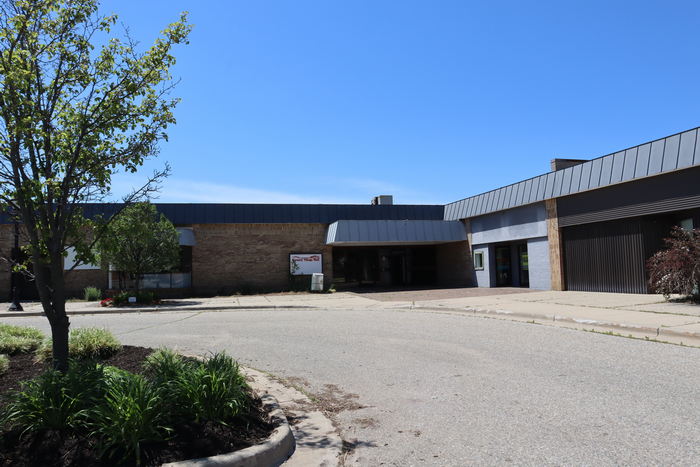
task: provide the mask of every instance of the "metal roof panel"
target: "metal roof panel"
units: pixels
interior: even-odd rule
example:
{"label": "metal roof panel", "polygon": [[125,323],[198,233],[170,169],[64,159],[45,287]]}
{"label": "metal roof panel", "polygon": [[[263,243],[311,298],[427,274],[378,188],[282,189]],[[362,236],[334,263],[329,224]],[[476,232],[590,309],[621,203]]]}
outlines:
{"label": "metal roof panel", "polygon": [[648,172],[649,162],[650,156],[651,144],[646,144],[639,147],[637,153],[637,159],[634,177],[636,178],[645,177]]}
{"label": "metal roof panel", "polygon": [[666,143],[665,143],[663,159],[662,170],[664,172],[674,170],[677,168],[679,148],[680,144],[680,135],[673,135],[673,136],[666,138]]}
{"label": "metal roof panel", "polygon": [[696,137],[697,130],[691,130],[681,134],[680,146],[678,160],[677,168],[685,168],[693,165],[693,159],[695,151]]}
{"label": "metal roof panel", "polygon": [[622,181],[627,181],[633,179],[636,167],[637,159],[637,154],[638,148],[632,148],[625,151],[624,163],[623,168],[622,177]]}
{"label": "metal roof panel", "polygon": [[612,169],[611,174],[610,183],[616,183],[622,181],[622,175],[624,166],[625,156],[625,151],[621,151],[614,154],[612,164]]}

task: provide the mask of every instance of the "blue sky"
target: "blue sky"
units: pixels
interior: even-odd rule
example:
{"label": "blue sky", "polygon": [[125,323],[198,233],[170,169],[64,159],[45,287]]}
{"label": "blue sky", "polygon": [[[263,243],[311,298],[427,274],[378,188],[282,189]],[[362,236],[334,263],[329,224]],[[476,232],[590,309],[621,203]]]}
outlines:
{"label": "blue sky", "polygon": [[[497,2],[381,0],[325,1],[212,1],[150,0],[146,2],[103,1],[104,13],[116,13],[145,48],[165,26],[186,9],[194,26],[189,45],[178,49],[175,75],[182,80],[175,92],[183,100],[176,110],[177,124],[169,130],[170,142],[162,144],[160,156],[143,167],[146,172],[169,161],[174,173],[164,184],[160,202],[216,202],[367,203],[374,194],[393,194],[397,203],[446,203],[546,172],[553,157],[592,158],[700,125],[700,2],[580,1]],[[140,178],[118,176],[113,191],[119,195]]]}

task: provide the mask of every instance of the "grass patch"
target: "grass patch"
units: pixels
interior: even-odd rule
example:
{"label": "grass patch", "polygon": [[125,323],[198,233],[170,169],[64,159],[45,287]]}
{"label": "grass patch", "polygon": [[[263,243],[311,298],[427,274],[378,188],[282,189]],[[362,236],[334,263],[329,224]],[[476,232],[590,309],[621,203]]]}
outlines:
{"label": "grass patch", "polygon": [[35,328],[9,325],[0,323],[0,354],[6,354],[13,355],[21,353],[29,353],[35,351],[41,344],[44,339],[44,334],[39,330]]}
{"label": "grass patch", "polygon": [[6,355],[0,354],[0,375],[4,374],[7,371],[9,367],[9,359]]}
{"label": "grass patch", "polygon": [[[69,339],[69,354],[71,358],[80,360],[93,359],[104,359],[113,355],[121,349],[121,344],[111,332],[102,328],[79,328],[70,332]],[[44,340],[37,352],[37,358],[41,361],[49,360],[52,356],[52,341],[50,338]]]}

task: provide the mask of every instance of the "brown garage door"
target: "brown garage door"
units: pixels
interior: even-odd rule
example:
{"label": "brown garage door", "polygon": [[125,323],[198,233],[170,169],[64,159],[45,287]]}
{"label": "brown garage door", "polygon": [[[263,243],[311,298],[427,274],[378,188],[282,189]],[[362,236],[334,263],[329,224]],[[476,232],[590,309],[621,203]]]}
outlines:
{"label": "brown garage door", "polygon": [[624,220],[586,224],[563,228],[565,260],[565,273],[567,290],[630,293],[648,293],[647,276],[645,267],[646,259],[659,249],[663,238],[667,236],[670,229],[670,223],[666,219],[633,218]]}

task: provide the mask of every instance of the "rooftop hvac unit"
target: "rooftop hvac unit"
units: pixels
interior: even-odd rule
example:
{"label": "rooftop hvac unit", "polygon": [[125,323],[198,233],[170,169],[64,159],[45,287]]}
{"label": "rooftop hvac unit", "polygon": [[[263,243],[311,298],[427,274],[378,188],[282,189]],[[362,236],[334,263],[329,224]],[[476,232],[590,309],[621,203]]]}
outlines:
{"label": "rooftop hvac unit", "polygon": [[375,196],[372,200],[371,204],[374,205],[392,205],[393,203],[393,196],[391,195],[378,195],[380,196]]}

